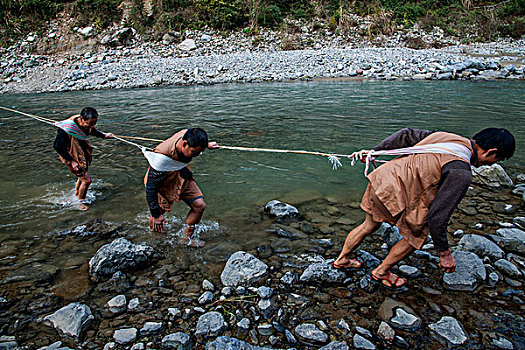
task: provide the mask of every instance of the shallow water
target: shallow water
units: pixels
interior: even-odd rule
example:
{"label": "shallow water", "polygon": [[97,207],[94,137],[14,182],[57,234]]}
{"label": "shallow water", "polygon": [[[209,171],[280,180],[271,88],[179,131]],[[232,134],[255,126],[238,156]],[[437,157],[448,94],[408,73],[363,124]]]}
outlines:
{"label": "shallow water", "polygon": [[[476,83],[454,82],[319,82],[314,82],[96,91],[0,96],[0,105],[57,120],[66,118],[86,106],[95,106],[101,116],[97,127],[104,132],[163,139],[184,127],[203,127],[212,139],[223,145],[320,151],[347,154],[362,148],[369,148],[391,133],[405,126],[451,131],[468,136],[488,126],[506,127],[516,135],[518,151],[510,163],[521,166],[525,165],[525,154],[519,151],[525,147],[525,85],[519,82]],[[138,148],[113,140],[93,139],[94,159],[90,172],[94,180],[88,197],[94,203],[90,212],[79,212],[73,196],[74,178],[60,162],[52,147],[56,131],[49,125],[8,112],[0,111],[2,131],[0,153],[0,240],[21,244],[95,218],[125,224],[129,237],[163,246],[176,257],[181,253],[175,238],[188,209],[180,202],[169,217],[170,229],[167,240],[150,234],[147,229],[148,210],[144,197],[143,178],[147,165]],[[206,259],[221,260],[237,249],[251,249],[267,240],[267,236],[252,219],[260,216],[262,206],[270,199],[280,199],[295,203],[321,196],[336,196],[347,202],[358,201],[366,185],[362,164],[353,167],[344,159],[342,168],[334,172],[326,158],[304,155],[209,150],[192,162],[192,167],[207,202],[201,237],[207,241]],[[151,148],[155,143],[136,141]]]}

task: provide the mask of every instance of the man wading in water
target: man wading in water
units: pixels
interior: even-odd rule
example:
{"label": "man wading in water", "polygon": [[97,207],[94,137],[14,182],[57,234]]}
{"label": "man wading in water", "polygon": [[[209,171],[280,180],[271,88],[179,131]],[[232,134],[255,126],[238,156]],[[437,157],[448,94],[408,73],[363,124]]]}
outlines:
{"label": "man wading in water", "polygon": [[[203,214],[206,205],[201,191],[197,185],[189,168],[183,163],[181,170],[171,171],[159,171],[150,166],[144,180],[146,188],[146,198],[151,214],[149,224],[152,231],[159,232],[164,230],[165,219],[163,213],[171,211],[173,203],[182,199],[190,208],[186,221],[186,226],[182,238],[183,243],[188,243],[195,246],[202,246],[204,241],[192,241],[191,237],[195,230],[195,225],[199,223]],[[207,148],[213,149],[218,148],[217,142],[209,142],[206,132],[199,128],[183,129],[155,147],[154,152],[162,154],[176,161],[188,164],[194,157],[199,155]]]}
{"label": "man wading in water", "polygon": [[60,160],[66,165],[71,173],[77,176],[76,189],[75,194],[78,198],[80,202],[80,210],[86,210],[90,209],[85,202],[86,195],[92,179],[88,173],[88,168],[92,161],[92,152],[93,148],[87,140],[87,136],[94,136],[102,138],[112,138],[114,134],[100,132],[95,127],[98,120],[98,112],[93,108],[87,107],[81,110],[80,115],[75,115],[65,120],[55,123],[55,126],[59,127],[53,147],[59,155]]}
{"label": "man wading in water", "polygon": [[[445,273],[455,272],[456,262],[448,246],[447,227],[450,216],[465,194],[472,179],[471,166],[490,165],[511,157],[515,149],[515,140],[511,133],[504,129],[491,128],[483,130],[475,135],[472,140],[450,133],[405,128],[393,134],[374,147],[372,151],[392,150],[407,147],[434,148],[434,151],[407,155],[396,158],[379,167],[368,175],[369,183],[362,200],[361,207],[366,213],[365,221],[349,233],[338,257],[331,265],[335,268],[358,268],[362,265],[358,260],[350,259],[349,255],[366,237],[378,229],[383,222],[397,226],[403,238],[396,244],[378,267],[371,271],[370,278],[380,282],[388,288],[400,288],[407,281],[389,271],[393,266],[422,246],[429,232],[433,240],[435,248],[440,252],[440,266]],[[353,154],[354,158],[363,160],[371,150],[363,150]],[[452,154],[445,154],[436,147],[438,142],[447,152],[454,148],[463,150]]]}

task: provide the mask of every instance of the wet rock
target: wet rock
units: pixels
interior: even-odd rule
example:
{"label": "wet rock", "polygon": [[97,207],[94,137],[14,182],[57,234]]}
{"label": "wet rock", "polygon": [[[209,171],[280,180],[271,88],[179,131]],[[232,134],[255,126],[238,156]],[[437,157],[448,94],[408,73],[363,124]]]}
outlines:
{"label": "wet rock", "polygon": [[391,328],[389,324],[384,321],[382,321],[378,329],[377,334],[380,338],[387,342],[387,343],[392,344],[395,338],[395,333],[394,329]]}
{"label": "wet rock", "polygon": [[269,336],[273,334],[274,330],[274,328],[272,324],[262,324],[257,327],[258,333],[264,336]]}
{"label": "wet rock", "polygon": [[494,188],[505,187],[513,187],[513,182],[503,168],[498,164],[494,164],[489,166],[490,165],[481,166],[476,168],[472,166],[472,182]]}
{"label": "wet rock", "polygon": [[359,349],[374,350],[376,349],[376,347],[372,342],[358,334],[355,334],[353,338],[353,345],[355,349]]}
{"label": "wet rock", "polygon": [[304,271],[300,277],[300,281],[306,283],[342,283],[346,278],[346,274],[339,270],[333,268],[327,263],[315,263],[308,266],[306,270]]}
{"label": "wet rock", "polygon": [[280,219],[285,219],[297,217],[299,213],[296,208],[289,204],[283,203],[277,200],[272,200],[265,205],[264,210],[269,213],[270,217],[276,217]]}
{"label": "wet rock", "polygon": [[64,231],[60,232],[61,235],[71,235],[83,237],[89,237],[94,236],[102,238],[108,237],[117,232],[119,226],[115,224],[107,222],[97,219],[75,227],[71,229]]}
{"label": "wet rock", "polygon": [[348,345],[339,341],[332,341],[332,342],[318,349],[321,350],[348,350],[350,349]]}
{"label": "wet rock", "polygon": [[72,303],[45,317],[43,322],[50,323],[60,332],[69,336],[78,338],[91,324],[94,320],[94,317],[89,307],[86,305],[78,303]]}
{"label": "wet rock", "polygon": [[403,275],[408,277],[411,278],[416,278],[420,276],[421,276],[421,271],[417,268],[413,266],[405,265],[401,265],[399,268],[399,270]]}
{"label": "wet rock", "polygon": [[224,286],[230,286],[235,287],[241,285],[250,285],[265,278],[267,274],[268,266],[252,255],[242,251],[238,251],[230,256],[221,274],[221,280]]}
{"label": "wet rock", "polygon": [[512,278],[521,278],[522,274],[518,268],[514,264],[509,261],[504,259],[500,259],[500,260],[495,261],[494,266],[505,275]]}
{"label": "wet rock", "polygon": [[363,276],[360,280],[359,285],[362,290],[368,293],[372,293],[376,291],[378,289],[379,285],[379,284],[374,281],[372,281],[368,274],[367,276]]}
{"label": "wet rock", "polygon": [[285,331],[285,336],[288,343],[293,344],[297,343],[297,341],[294,335],[287,329]]}
{"label": "wet rock", "polygon": [[298,277],[297,274],[294,273],[290,271],[289,271],[283,275],[280,280],[283,284],[290,285],[292,285],[297,282]]}
{"label": "wet rock", "polygon": [[[362,327],[356,326],[356,332],[361,335],[367,338],[371,338],[373,337],[371,332],[368,330]],[[391,327],[389,326],[388,326],[389,328]]]}
{"label": "wet rock", "polygon": [[47,283],[53,280],[57,276],[60,271],[58,267],[52,265],[39,263],[31,263],[13,271],[5,278],[4,283],[10,283],[27,281],[31,281],[37,283]]}
{"label": "wet rock", "polygon": [[119,329],[114,331],[113,338],[117,344],[125,345],[134,342],[137,338],[137,332],[138,332],[136,328],[126,328],[122,329]]}
{"label": "wet rock", "polygon": [[400,330],[413,331],[421,327],[421,319],[418,317],[406,312],[403,308],[396,308],[396,316],[390,320],[391,323],[394,328]]}
{"label": "wet rock", "polygon": [[12,337],[2,336],[0,339],[0,350],[14,350],[19,349],[18,347],[18,343],[16,342],[14,337]]}
{"label": "wet rock", "polygon": [[197,47],[194,40],[192,39],[187,39],[183,41],[178,45],[178,48],[184,51],[188,51],[195,50]]}
{"label": "wet rock", "polygon": [[141,327],[140,334],[142,336],[146,336],[155,335],[160,333],[164,331],[164,327],[162,322],[146,322],[142,328]]}
{"label": "wet rock", "polygon": [[170,320],[177,319],[175,318],[180,318],[182,315],[182,313],[180,309],[178,308],[168,308],[168,313]]}
{"label": "wet rock", "polygon": [[213,293],[209,291],[206,291],[199,297],[198,302],[201,305],[207,304],[211,302],[213,299]]}
{"label": "wet rock", "polygon": [[377,258],[371,254],[363,250],[359,250],[356,252],[358,260],[362,262],[366,267],[367,272],[368,271],[372,270],[375,268],[380,265],[381,261]]}
{"label": "wet rock", "polygon": [[525,217],[516,217],[514,218],[513,219],[513,223],[517,226],[523,229],[525,229]]}
{"label": "wet rock", "polygon": [[457,246],[457,249],[467,251],[474,253],[479,256],[488,257],[492,260],[502,259],[505,255],[504,251],[493,242],[490,240],[482,236],[473,234],[469,234],[462,237]]}
{"label": "wet rock", "polygon": [[276,301],[275,298],[270,298],[268,299],[263,299],[259,301],[257,305],[262,317],[263,317],[267,319],[271,318],[271,315],[276,311],[278,306]]}
{"label": "wet rock", "polygon": [[493,272],[488,275],[488,284],[491,288],[492,287],[496,286],[499,281],[499,275],[497,273]]}
{"label": "wet rock", "polygon": [[510,350],[514,349],[514,347],[512,343],[507,339],[505,337],[499,336],[496,338],[492,339],[492,344],[495,348],[500,349],[506,349]]}
{"label": "wet rock", "polygon": [[273,294],[273,289],[269,287],[263,286],[262,286],[257,289],[257,293],[262,299],[266,299],[270,298]]}
{"label": "wet rock", "polygon": [[481,283],[486,279],[486,269],[482,261],[475,253],[458,251],[453,253],[457,266],[455,272],[451,273],[447,273],[443,275],[444,287],[451,290],[462,291],[472,291]]}
{"label": "wet rock", "polygon": [[251,322],[249,318],[244,317],[242,320],[237,323],[237,328],[238,326],[239,330],[246,332],[250,330]]}
{"label": "wet rock", "polygon": [[271,348],[254,346],[246,342],[242,341],[238,339],[225,336],[221,336],[206,344],[206,350],[271,350]]}
{"label": "wet rock", "polygon": [[120,271],[116,271],[110,279],[98,285],[98,289],[102,292],[109,293],[113,292],[118,293],[123,293],[130,288],[130,284],[129,280],[126,275]]}
{"label": "wet rock", "polygon": [[501,228],[496,231],[496,235],[490,235],[491,238],[500,246],[507,250],[521,254],[525,254],[525,231],[521,230],[517,228],[511,228],[509,229],[505,228]]}
{"label": "wet rock", "polygon": [[110,312],[114,314],[118,314],[124,312],[126,309],[127,305],[127,301],[125,296],[123,295],[119,295],[109,300],[105,306],[109,309]]}
{"label": "wet rock", "polygon": [[197,323],[197,327],[195,335],[197,336],[212,337],[220,335],[224,331],[226,327],[223,315],[217,312],[213,311],[200,316]]}
{"label": "wet rock", "polygon": [[99,249],[93,258],[92,257],[89,263],[89,271],[90,275],[94,280],[98,280],[106,276],[113,275],[117,270],[124,271],[134,269],[147,263],[152,258],[154,251],[151,247],[144,245],[136,245],[124,238],[118,238],[111,243],[103,246]]}
{"label": "wet rock", "polygon": [[214,285],[208,280],[204,280],[202,284],[202,288],[206,291],[208,291],[213,292],[215,289]]}
{"label": "wet rock", "polygon": [[384,241],[390,248],[392,247],[399,242],[402,238],[397,227],[393,226],[390,225],[386,223],[382,223],[376,234],[382,235]]}
{"label": "wet rock", "polygon": [[468,339],[467,335],[460,323],[454,318],[449,316],[446,316],[436,323],[430,324],[429,327],[436,339],[446,345],[452,347],[463,345]]}
{"label": "wet rock", "polygon": [[328,335],[317,328],[314,324],[305,323],[298,325],[295,329],[295,333],[299,338],[308,342],[317,343],[326,343],[329,339]]}

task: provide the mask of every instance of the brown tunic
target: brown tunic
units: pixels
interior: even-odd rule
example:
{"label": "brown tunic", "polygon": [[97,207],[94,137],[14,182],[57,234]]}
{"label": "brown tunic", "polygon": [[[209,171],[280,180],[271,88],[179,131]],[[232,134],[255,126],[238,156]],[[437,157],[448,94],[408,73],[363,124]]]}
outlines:
{"label": "brown tunic", "polygon": [[[170,171],[168,176],[162,183],[158,189],[158,202],[160,207],[165,211],[171,211],[173,203],[179,201],[180,199],[187,200],[195,198],[203,195],[201,191],[194,180],[191,170],[187,165],[186,167],[188,175],[184,176],[181,175],[182,171]],[[183,129],[172,136],[155,147],[154,151],[165,155],[175,160],[179,160],[177,155],[176,146],[177,142],[182,139],[187,129]],[[144,184],[147,185],[149,169],[144,178]]]}
{"label": "brown tunic", "polygon": [[[93,148],[86,139],[84,140],[85,144],[84,149],[82,147],[79,142],[79,140],[72,136],[68,134],[67,135],[69,142],[68,153],[74,161],[78,163],[80,167],[86,171],[88,170],[88,168],[92,161],[92,152]],[[66,165],[71,163],[59,155],[60,160]],[[75,118],[79,117],[79,115],[75,115],[69,118],[69,119],[74,121]]]}
{"label": "brown tunic", "polygon": [[[428,233],[428,218],[429,208],[436,195],[441,177],[441,169],[447,163],[458,160],[467,163],[462,158],[451,155],[441,154],[418,154],[399,157],[379,167],[368,176],[370,182],[362,201],[361,206],[375,221],[392,223],[398,227],[402,236],[413,246],[418,249],[423,245]],[[422,145],[443,142],[456,142],[467,147],[474,153],[470,140],[454,134],[442,132],[437,132],[429,135],[416,145]]]}

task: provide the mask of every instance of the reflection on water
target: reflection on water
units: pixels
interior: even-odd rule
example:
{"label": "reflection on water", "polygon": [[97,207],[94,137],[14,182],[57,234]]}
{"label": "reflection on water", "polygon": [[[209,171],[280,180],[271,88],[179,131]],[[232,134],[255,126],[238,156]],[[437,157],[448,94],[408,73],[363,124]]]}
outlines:
{"label": "reflection on water", "polygon": [[[58,120],[79,112],[83,106],[94,106],[100,114],[98,129],[116,134],[165,139],[181,128],[199,126],[206,129],[211,139],[223,145],[304,150],[349,154],[359,149],[371,147],[394,131],[406,126],[451,131],[470,136],[484,127],[497,126],[509,128],[517,138],[517,152],[511,163],[524,165],[525,157],[519,150],[525,148],[524,84],[517,82],[480,83],[444,82],[309,82],[294,83],[100,91],[0,96],[0,105]],[[52,147],[56,131],[48,125],[0,110],[2,129],[0,144],[0,215],[1,241],[18,244],[95,218],[125,224],[127,236],[135,240],[162,246],[173,253],[174,258],[187,256],[191,250],[177,245],[176,234],[182,227],[188,209],[184,203],[177,203],[169,216],[169,233],[157,237],[149,232],[147,223],[148,211],[144,196],[143,177],[148,165],[138,149],[115,140],[93,139],[94,159],[90,172],[94,180],[88,195],[93,205],[89,212],[77,212],[73,191],[75,179],[60,162]],[[206,241],[205,259],[221,259],[237,249],[250,249],[265,242],[268,236],[260,222],[262,206],[270,199],[289,200],[293,205],[318,197],[339,195],[347,202],[358,201],[366,185],[362,163],[352,169],[348,160],[342,159],[343,167],[334,172],[326,158],[304,155],[209,150],[192,162],[192,168],[208,204],[199,236]],[[151,148],[155,143],[137,141]]]}

